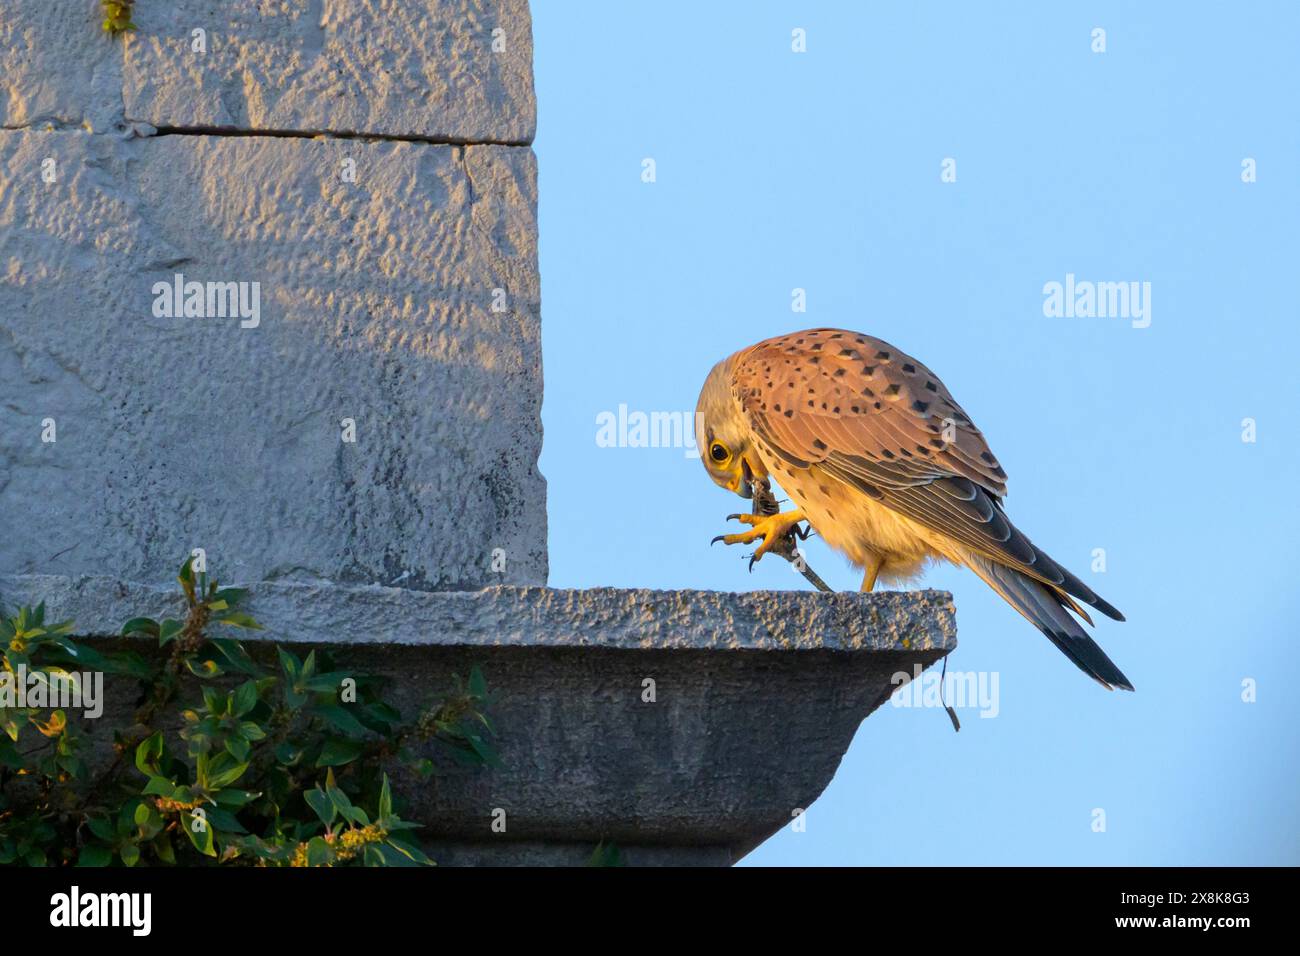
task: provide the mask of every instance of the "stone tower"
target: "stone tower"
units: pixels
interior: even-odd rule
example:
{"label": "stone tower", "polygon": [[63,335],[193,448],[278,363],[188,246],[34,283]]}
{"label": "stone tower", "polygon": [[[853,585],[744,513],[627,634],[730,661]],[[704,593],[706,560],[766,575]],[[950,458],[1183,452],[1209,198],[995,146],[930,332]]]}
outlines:
{"label": "stone tower", "polygon": [[[598,840],[616,842],[631,863],[730,863],[807,807],[829,781],[859,722],[892,692],[891,675],[933,662],[954,646],[951,604],[946,594],[821,595],[547,589],[545,484],[538,471],[542,385],[531,23],[525,0],[282,0],[272,13],[256,0],[137,0],[134,33],[112,40],[102,33],[86,0],[11,0],[0,34],[0,554],[0,598],[6,605],[43,600],[90,636],[116,633],[125,618],[172,607],[175,566],[197,547],[222,581],[246,584],[268,640],[328,645],[392,679],[408,702],[452,672],[480,663],[496,692],[503,768],[403,787],[441,862],[582,863]],[[489,828],[496,809],[506,810],[505,833]]]}

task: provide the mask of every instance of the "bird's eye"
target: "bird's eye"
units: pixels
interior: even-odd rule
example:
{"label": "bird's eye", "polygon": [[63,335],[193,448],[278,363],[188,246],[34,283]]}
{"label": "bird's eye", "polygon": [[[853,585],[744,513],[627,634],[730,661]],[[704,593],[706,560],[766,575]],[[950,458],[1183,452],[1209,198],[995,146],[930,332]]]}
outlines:
{"label": "bird's eye", "polygon": [[725,446],[718,442],[714,442],[710,449],[710,454],[713,460],[720,463],[726,461],[730,456],[730,454]]}

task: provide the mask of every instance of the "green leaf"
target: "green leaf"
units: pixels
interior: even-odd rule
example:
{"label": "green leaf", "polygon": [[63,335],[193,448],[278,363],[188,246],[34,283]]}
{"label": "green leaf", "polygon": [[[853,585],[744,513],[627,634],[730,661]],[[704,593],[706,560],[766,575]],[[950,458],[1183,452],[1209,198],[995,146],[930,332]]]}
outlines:
{"label": "green leaf", "polygon": [[64,663],[75,662],[79,670],[100,671],[106,673],[132,676],[146,680],[152,676],[153,668],[137,653],[126,651],[117,651],[105,654],[85,645],[77,644],[75,654],[69,654],[67,650],[62,648],[47,648],[52,661],[60,661]]}
{"label": "green leaf", "polygon": [[235,760],[243,762],[248,761],[251,749],[251,746],[248,741],[241,737],[229,737],[225,743],[225,749]]}
{"label": "green leaf", "polygon": [[88,769],[83,759],[74,755],[69,754],[59,756],[56,761],[58,766],[67,773],[73,780],[85,780],[88,776]]}
{"label": "green leaf", "polygon": [[346,705],[320,705],[315,708],[315,712],[339,730],[345,733],[357,736],[363,736],[367,733],[367,729],[349,710]]}
{"label": "green leaf", "polygon": [[233,814],[218,807],[206,807],[206,813],[209,825],[224,833],[230,833],[243,834],[248,832],[245,828]]}
{"label": "green leaf", "polygon": [[106,867],[110,865],[113,859],[113,851],[108,847],[101,844],[88,844],[81,849],[78,858],[77,867]]}
{"label": "green leaf", "polygon": [[385,845],[394,849],[408,859],[419,865],[434,865],[434,861],[425,854],[417,846],[395,838],[390,838]]}
{"label": "green leaf", "polygon": [[134,634],[141,634],[155,638],[159,636],[160,630],[158,622],[152,619],[140,617],[131,619],[124,624],[121,632],[123,636]]}
{"label": "green leaf", "polygon": [[120,855],[123,862],[127,867],[132,867],[139,861],[140,853],[138,846],[132,843],[122,844],[119,850]]}
{"label": "green leaf", "polygon": [[15,771],[24,769],[24,760],[12,741],[7,737],[0,737],[0,764]]}
{"label": "green leaf", "polygon": [[395,817],[389,819],[386,824],[387,829],[395,833],[399,831],[418,829],[422,826],[418,823],[403,821]]}
{"label": "green leaf", "polygon": [[213,623],[219,623],[242,628],[262,630],[264,627],[247,613],[235,611],[231,611],[216,617],[212,619]]}
{"label": "green leaf", "polygon": [[382,865],[388,867],[412,868],[418,865],[415,861],[390,844],[369,845],[376,848],[383,861]]}
{"label": "green leaf", "polygon": [[304,799],[325,826],[331,825],[337,815],[337,806],[324,791],[318,787],[313,790],[304,792]]}
{"label": "green leaf", "polygon": [[181,633],[183,629],[183,622],[173,619],[164,619],[161,623],[158,634],[160,646],[164,646]]}
{"label": "green leaf", "polygon": [[380,820],[384,820],[392,815],[392,799],[389,778],[385,772],[383,775],[381,790],[378,802],[378,816]]}
{"label": "green leaf", "polygon": [[486,681],[479,667],[475,665],[471,670],[469,681],[469,691],[471,695],[477,698],[482,698],[486,696],[487,692]]}
{"label": "green leaf", "polygon": [[301,669],[301,663],[296,656],[280,647],[277,646],[277,651],[282,668],[291,683],[296,682],[297,676]]}
{"label": "green leaf", "polygon": [[165,822],[161,814],[151,803],[141,802],[134,813],[134,819],[140,840],[149,841],[158,834],[165,826]]}
{"label": "green leaf", "polygon": [[216,689],[206,685],[202,690],[205,707],[210,714],[219,716],[225,714],[228,702],[226,698],[222,698]]}
{"label": "green leaf", "polygon": [[330,767],[344,765],[356,759],[364,749],[362,743],[344,738],[330,737],[326,741],[316,762],[316,767]]}
{"label": "green leaf", "polygon": [[260,674],[261,670],[252,659],[239,641],[232,638],[209,638],[210,642],[225,658],[234,669],[251,676],[256,676]]}
{"label": "green leaf", "polygon": [[73,629],[75,622],[72,618],[64,621],[49,625],[45,629],[48,635],[65,635],[70,633]]}
{"label": "green leaf", "polygon": [[197,661],[187,658],[185,663],[188,670],[196,676],[202,678],[211,678],[221,676],[224,672],[212,659],[206,659],[201,661]]}
{"label": "green leaf", "polygon": [[339,813],[344,819],[355,822],[353,818],[354,807],[347,795],[334,784],[331,772],[326,787],[326,793]]}
{"label": "green leaf", "polygon": [[[244,762],[235,763],[231,766],[225,766],[229,762],[233,762],[234,758],[224,753],[213,760],[208,774],[207,784],[210,789],[218,790],[237,781],[248,768],[248,763]],[[221,767],[217,770],[212,770],[211,767]]]}
{"label": "green leaf", "polygon": [[308,850],[307,857],[309,866],[323,866],[332,863],[334,859],[334,852],[330,845],[321,837],[314,837],[308,844]]}
{"label": "green leaf", "polygon": [[242,717],[254,708],[258,702],[259,698],[258,685],[253,681],[247,681],[234,692],[230,712],[237,717]]}
{"label": "green leaf", "polygon": [[239,808],[262,795],[258,792],[236,789],[224,789],[215,795],[216,802],[222,806]]}
{"label": "green leaf", "polygon": [[145,795],[154,795],[167,797],[171,797],[175,790],[177,785],[173,781],[161,776],[152,776],[142,792]]}
{"label": "green leaf", "polygon": [[166,833],[161,833],[155,837],[151,844],[159,859],[168,864],[175,865],[176,861],[174,850],[171,843],[170,836]]}
{"label": "green leaf", "polygon": [[242,602],[246,597],[248,593],[248,589],[236,588],[224,588],[216,591],[214,595],[214,599],[224,601],[230,606],[234,606]]}
{"label": "green leaf", "polygon": [[350,676],[342,672],[328,672],[313,676],[308,680],[303,680],[299,682],[305,690],[317,692],[327,691],[337,693],[345,677]]}
{"label": "green leaf", "polygon": [[188,599],[191,604],[195,603],[194,574],[192,567],[193,560],[193,555],[189,555],[186,559],[180,570],[178,576],[178,580]]}
{"label": "green leaf", "polygon": [[135,754],[135,765],[142,773],[152,777],[161,776],[160,763],[164,750],[163,736],[161,732],[156,732],[138,745]]}
{"label": "green leaf", "polygon": [[199,820],[187,811],[181,811],[181,825],[193,846],[202,854],[215,857],[213,828],[204,820]]}
{"label": "green leaf", "polygon": [[468,734],[466,737],[475,754],[488,766],[493,767],[499,766],[500,762],[497,753],[489,744],[476,734]]}

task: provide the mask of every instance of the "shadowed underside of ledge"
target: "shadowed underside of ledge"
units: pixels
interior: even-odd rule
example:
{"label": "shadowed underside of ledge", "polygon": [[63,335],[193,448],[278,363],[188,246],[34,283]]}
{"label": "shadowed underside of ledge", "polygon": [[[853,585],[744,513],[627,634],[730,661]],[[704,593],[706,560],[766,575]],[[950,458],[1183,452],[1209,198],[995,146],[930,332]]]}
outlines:
{"label": "shadowed underside of ledge", "polygon": [[[478,665],[487,677],[503,766],[486,772],[441,764],[435,785],[397,773],[394,788],[405,799],[432,856],[449,864],[582,864],[599,841],[617,844],[630,864],[724,865],[736,861],[811,804],[830,782],[860,723],[919,665],[926,668],[956,646],[951,598],[942,592],[856,594],[492,588],[477,592],[421,592],[393,589],[262,583],[251,585],[247,607],[268,629],[246,644],[265,655],[272,640],[326,649],[340,667],[389,679],[392,700],[403,713],[414,713],[452,679]],[[8,606],[45,600],[55,619],[74,618],[82,634],[111,634],[134,615],[179,615],[179,603],[169,590],[97,578],[0,577],[0,599]],[[110,682],[104,724],[113,727],[129,720],[134,688]],[[504,810],[505,833],[491,828]],[[947,719],[923,710],[913,719]]]}

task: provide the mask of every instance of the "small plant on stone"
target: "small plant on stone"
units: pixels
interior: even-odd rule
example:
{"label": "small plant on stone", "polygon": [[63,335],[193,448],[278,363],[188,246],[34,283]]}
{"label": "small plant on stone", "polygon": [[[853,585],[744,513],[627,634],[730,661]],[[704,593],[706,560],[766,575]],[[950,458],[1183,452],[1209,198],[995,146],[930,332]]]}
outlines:
{"label": "small plant on stone", "polygon": [[[303,656],[281,647],[272,665],[259,662],[233,634],[262,626],[240,607],[246,592],[220,586],[194,570],[191,558],[179,570],[186,611],[184,618],[134,618],[124,625],[122,635],[156,641],[162,655],[96,647],[72,639],[73,622],[47,623],[45,604],[0,619],[0,864],[107,866],[210,864],[278,866],[426,865],[432,862],[410,837],[417,825],[400,817],[386,770],[397,763],[425,777],[435,768],[425,751],[437,747],[469,765],[497,765],[485,683],[477,667],[440,702],[409,723],[381,697],[382,681],[339,669],[327,653],[312,651]],[[134,712],[115,734],[111,753],[92,752],[83,730],[103,713],[103,675],[112,675],[122,688],[138,681]]]}
{"label": "small plant on stone", "polygon": [[587,862],[587,867],[621,867],[625,865],[621,849],[614,843],[601,840],[597,844]]}
{"label": "small plant on stone", "polygon": [[127,31],[132,31],[137,29],[131,19],[134,0],[100,0],[104,18],[102,24],[102,29],[112,37]]}

